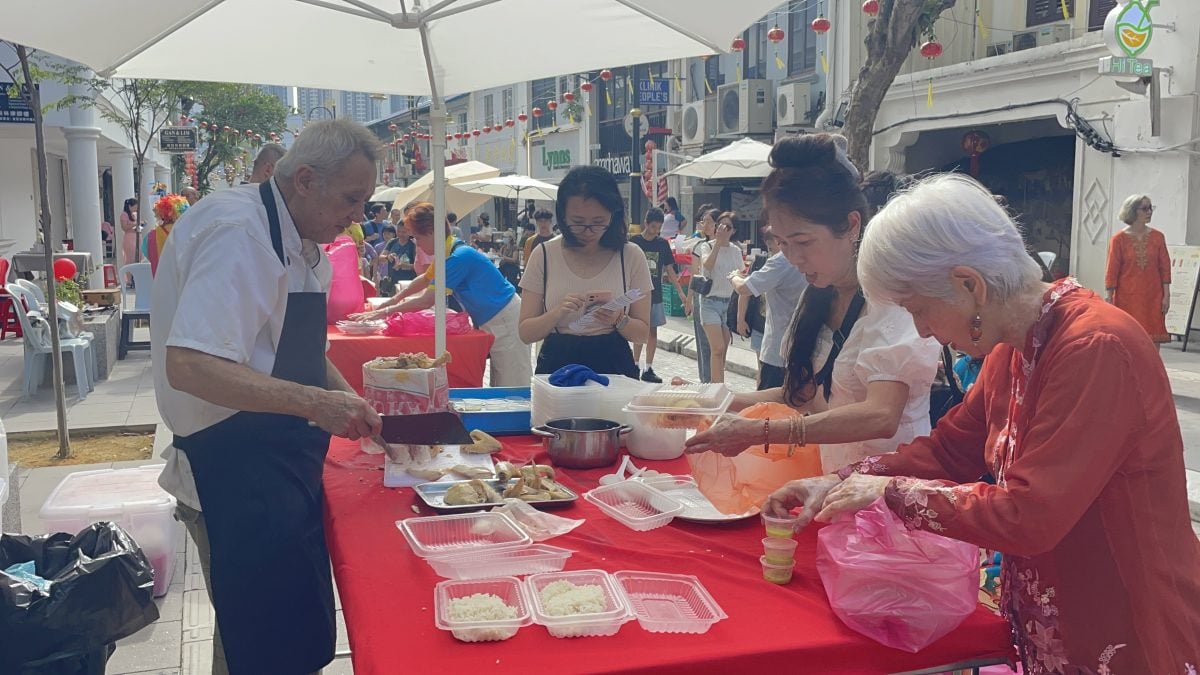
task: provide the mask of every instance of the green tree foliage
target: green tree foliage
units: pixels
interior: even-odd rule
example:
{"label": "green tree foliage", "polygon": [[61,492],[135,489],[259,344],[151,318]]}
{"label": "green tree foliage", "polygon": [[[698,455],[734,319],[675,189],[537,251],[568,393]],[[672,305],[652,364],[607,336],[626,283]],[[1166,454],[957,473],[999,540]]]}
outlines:
{"label": "green tree foliage", "polygon": [[251,85],[223,83],[187,82],[189,95],[195,102],[198,111],[195,116],[201,129],[200,134],[201,147],[195,157],[197,181],[202,194],[210,191],[213,172],[220,166],[235,165],[240,169],[250,161],[261,145],[271,141],[271,134],[280,134],[284,131],[288,109],[276,98]]}

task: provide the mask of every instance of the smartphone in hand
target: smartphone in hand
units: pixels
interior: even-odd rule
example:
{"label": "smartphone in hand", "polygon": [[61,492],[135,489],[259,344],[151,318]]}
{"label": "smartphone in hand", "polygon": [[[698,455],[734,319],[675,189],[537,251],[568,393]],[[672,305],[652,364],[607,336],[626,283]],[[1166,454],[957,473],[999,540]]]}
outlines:
{"label": "smartphone in hand", "polygon": [[599,290],[597,291],[591,291],[585,295],[586,304],[589,306],[597,304],[604,304],[613,300],[613,295],[612,291],[604,290]]}

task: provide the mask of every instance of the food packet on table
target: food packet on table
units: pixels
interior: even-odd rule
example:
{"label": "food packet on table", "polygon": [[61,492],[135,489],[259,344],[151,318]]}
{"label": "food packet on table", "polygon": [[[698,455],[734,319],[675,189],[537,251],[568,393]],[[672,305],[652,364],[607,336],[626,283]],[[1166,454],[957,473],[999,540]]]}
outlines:
{"label": "food packet on table", "polygon": [[523,501],[513,498],[507,498],[502,505],[492,509],[492,513],[502,513],[507,515],[536,542],[544,541],[567,533],[583,524],[586,520],[580,519],[568,519],[539,511]]}
{"label": "food packet on table", "polygon": [[[363,397],[380,415],[394,415],[417,414],[449,411],[448,377],[446,367],[452,358],[448,352],[435,360],[422,353],[401,353],[394,357],[379,357],[363,364]],[[360,440],[360,449],[366,454],[380,454],[386,451],[393,455],[403,455],[408,445],[385,449],[368,437]],[[416,452],[407,453],[416,459]]]}

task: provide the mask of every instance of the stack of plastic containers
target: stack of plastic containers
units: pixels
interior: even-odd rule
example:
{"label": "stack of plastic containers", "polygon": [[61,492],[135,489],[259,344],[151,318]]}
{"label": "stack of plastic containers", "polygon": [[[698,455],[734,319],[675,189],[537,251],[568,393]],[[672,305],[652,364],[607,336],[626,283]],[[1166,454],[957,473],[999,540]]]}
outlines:
{"label": "stack of plastic containers", "polygon": [[665,526],[678,514],[684,510],[685,505],[643,482],[632,480],[628,480],[595,488],[584,495],[586,500],[596,505],[607,515],[636,531],[646,531]]}
{"label": "stack of plastic containers", "polygon": [[155,570],[154,596],[159,597],[166,594],[170,584],[179,548],[180,529],[172,516],[177,500],[159,486],[157,480],[164,465],[157,464],[136,468],[116,470],[109,469],[72,473],[64,478],[45,501],[39,515],[47,532],[64,532],[75,534],[96,522],[111,521],[123,528],[137,543]]}
{"label": "stack of plastic containers", "polygon": [[610,385],[606,386],[590,381],[580,387],[557,387],[550,384],[548,375],[535,375],[532,382],[531,395],[531,426],[544,425],[548,420],[571,417],[586,417],[604,419],[625,424],[629,422],[629,416],[622,409],[646,387],[644,382],[620,375],[608,375]]}

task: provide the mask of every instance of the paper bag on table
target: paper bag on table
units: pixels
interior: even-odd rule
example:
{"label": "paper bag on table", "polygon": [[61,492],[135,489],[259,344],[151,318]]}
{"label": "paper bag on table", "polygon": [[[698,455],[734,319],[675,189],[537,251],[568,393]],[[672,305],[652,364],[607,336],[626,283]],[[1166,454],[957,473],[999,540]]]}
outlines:
{"label": "paper bag on table", "polygon": [[[752,446],[733,459],[714,452],[687,455],[693,476],[701,493],[708,498],[715,508],[725,514],[742,514],[754,507],[760,507],[769,495],[789,481],[822,475],[819,445],[792,446],[787,444],[770,444],[765,450],[761,444]],[[796,410],[779,403],[759,403],[740,412],[740,416],[752,419],[786,420],[797,414]]]}

